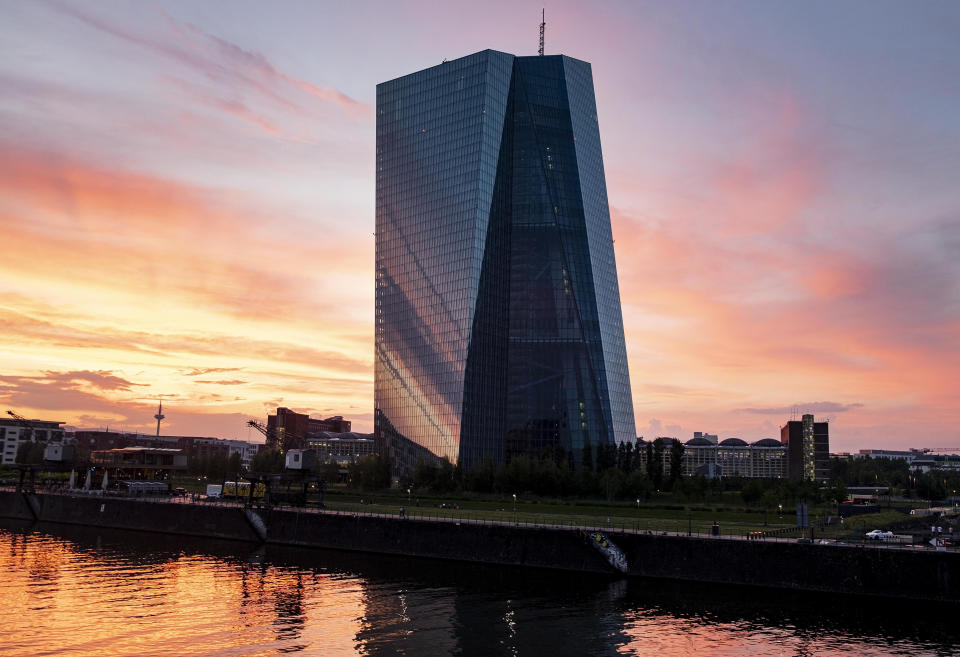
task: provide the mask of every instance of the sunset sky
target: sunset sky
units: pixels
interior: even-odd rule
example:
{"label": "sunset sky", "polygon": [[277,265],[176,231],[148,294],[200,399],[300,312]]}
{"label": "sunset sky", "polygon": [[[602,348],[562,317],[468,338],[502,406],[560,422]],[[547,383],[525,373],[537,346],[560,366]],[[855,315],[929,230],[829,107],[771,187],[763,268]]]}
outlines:
{"label": "sunset sky", "polygon": [[[485,48],[535,55],[541,2],[84,2],[11,0],[2,3],[0,79],[0,409],[80,427],[151,431],[158,397],[164,398],[164,433],[256,439],[243,424],[281,405],[319,416],[342,414],[360,431],[372,431],[375,84]],[[638,434],[689,438],[694,430],[752,439],[775,437],[794,409],[830,419],[832,450],[960,445],[960,2],[549,2],[545,48],[593,63]]]}

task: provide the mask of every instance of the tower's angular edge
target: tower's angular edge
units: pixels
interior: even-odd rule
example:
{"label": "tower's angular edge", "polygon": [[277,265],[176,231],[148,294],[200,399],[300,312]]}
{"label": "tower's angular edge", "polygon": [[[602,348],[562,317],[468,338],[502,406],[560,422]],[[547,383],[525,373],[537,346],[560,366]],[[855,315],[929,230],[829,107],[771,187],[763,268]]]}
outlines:
{"label": "tower's angular edge", "polygon": [[399,472],[410,472],[418,461],[446,458],[467,468],[488,460],[496,464],[517,454],[541,455],[562,449],[578,455],[583,445],[634,440],[635,432],[616,269],[590,64],[563,56],[519,57],[488,50],[380,84],[377,88],[376,212],[375,432]]}

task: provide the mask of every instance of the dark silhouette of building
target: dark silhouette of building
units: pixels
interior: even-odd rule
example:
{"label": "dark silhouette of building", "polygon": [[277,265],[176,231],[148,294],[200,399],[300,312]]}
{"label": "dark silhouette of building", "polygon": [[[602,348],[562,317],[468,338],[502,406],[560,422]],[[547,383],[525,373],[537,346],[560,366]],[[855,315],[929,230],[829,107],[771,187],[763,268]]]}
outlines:
{"label": "dark silhouette of building", "polygon": [[829,477],[829,422],[815,422],[813,414],[805,414],[800,421],[794,420],[788,421],[781,429],[781,443],[787,447],[787,469],[790,480],[823,481]]}
{"label": "dark silhouette of building", "polygon": [[275,437],[276,444],[282,445],[284,450],[304,448],[309,437],[322,432],[345,433],[351,432],[352,423],[341,416],[334,416],[323,419],[310,418],[309,415],[296,412],[284,407],[278,407],[274,415],[269,415],[267,419],[267,434]]}
{"label": "dark silhouette of building", "polygon": [[469,468],[488,459],[497,464],[516,454],[538,454],[561,447],[579,456],[584,445],[634,441],[635,431],[616,269],[590,63],[563,56],[520,57],[487,49],[377,86],[375,434],[400,471],[410,471],[419,459],[448,459]]}
{"label": "dark silhouette of building", "polygon": [[78,460],[87,460],[94,451],[112,450],[135,447],[157,449],[180,449],[188,460],[210,460],[228,458],[235,453],[240,453],[242,463],[248,465],[258,445],[244,441],[228,440],[212,437],[178,436],[157,436],[149,434],[103,430],[77,430],[71,435]]}

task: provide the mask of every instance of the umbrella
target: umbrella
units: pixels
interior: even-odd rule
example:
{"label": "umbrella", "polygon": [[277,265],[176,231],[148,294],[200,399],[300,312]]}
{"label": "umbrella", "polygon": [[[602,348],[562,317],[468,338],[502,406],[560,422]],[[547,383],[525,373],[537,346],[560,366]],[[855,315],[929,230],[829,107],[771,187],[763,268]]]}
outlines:
{"label": "umbrella", "polygon": [[69,488],[72,489],[75,487],[75,474],[76,474],[74,470],[71,470],[69,481]]}
{"label": "umbrella", "polygon": [[108,472],[105,470],[104,474],[101,488],[105,491],[107,489],[108,485]]}
{"label": "umbrella", "polygon": [[85,481],[84,488],[86,490],[90,490],[92,481],[92,470],[88,469],[87,476]]}

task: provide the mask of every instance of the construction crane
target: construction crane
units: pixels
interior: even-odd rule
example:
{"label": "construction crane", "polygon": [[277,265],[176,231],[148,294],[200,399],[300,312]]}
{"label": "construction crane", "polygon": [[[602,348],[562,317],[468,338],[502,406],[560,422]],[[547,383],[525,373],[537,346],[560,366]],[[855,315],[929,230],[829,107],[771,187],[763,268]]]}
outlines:
{"label": "construction crane", "polygon": [[266,448],[274,448],[278,447],[278,442],[273,430],[262,424],[252,419],[247,422],[247,425],[254,428],[264,436],[266,440]]}
{"label": "construction crane", "polygon": [[266,437],[266,448],[276,448],[283,452],[293,448],[300,448],[306,444],[306,439],[302,436],[287,431],[283,428],[276,430],[262,424],[254,420],[248,420],[247,425],[254,428]]}
{"label": "construction crane", "polygon": [[25,440],[33,442],[33,434],[34,428],[30,421],[11,410],[7,410],[7,414],[11,416],[19,425],[25,429]]}

